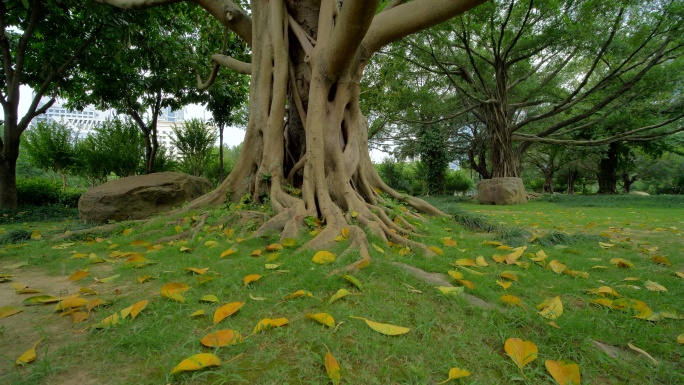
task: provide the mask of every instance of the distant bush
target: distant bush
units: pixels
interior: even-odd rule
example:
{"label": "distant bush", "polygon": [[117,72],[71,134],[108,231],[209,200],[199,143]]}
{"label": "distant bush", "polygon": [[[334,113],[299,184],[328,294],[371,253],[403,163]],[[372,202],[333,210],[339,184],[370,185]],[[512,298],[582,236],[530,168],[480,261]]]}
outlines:
{"label": "distant bush", "polygon": [[464,194],[475,187],[475,183],[466,175],[463,172],[454,170],[448,170],[445,176],[445,189],[447,193],[452,193],[456,192]]}
{"label": "distant bush", "polygon": [[17,196],[19,205],[26,205],[39,206],[60,204],[69,207],[77,207],[79,199],[84,190],[71,189],[63,190],[61,185],[58,181],[42,178],[31,178],[29,179],[21,179],[17,180]]}

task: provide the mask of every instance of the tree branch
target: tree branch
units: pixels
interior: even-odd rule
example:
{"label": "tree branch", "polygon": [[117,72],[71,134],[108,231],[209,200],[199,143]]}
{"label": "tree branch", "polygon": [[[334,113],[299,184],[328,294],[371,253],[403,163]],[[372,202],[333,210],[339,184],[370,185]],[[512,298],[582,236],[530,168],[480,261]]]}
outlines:
{"label": "tree branch", "polygon": [[[32,36],[39,18],[42,6],[41,2],[34,2],[31,8],[31,13],[29,17],[29,22],[20,39],[16,52],[15,64],[13,74],[14,75],[12,79],[6,79],[7,82],[10,82],[10,92],[19,92],[19,87],[23,74],[23,70],[27,47],[29,40]],[[13,99],[10,95],[9,100]]]}
{"label": "tree branch", "polygon": [[360,43],[367,32],[375,15],[375,10],[379,4],[379,0],[345,0],[344,4],[335,26],[331,34],[329,43],[325,50],[326,64],[328,75],[334,78],[340,74],[345,68],[349,62],[355,59]]}
{"label": "tree branch", "polygon": [[197,84],[197,88],[201,91],[208,89],[215,81],[219,71],[220,67],[220,63],[214,63],[212,70],[207,80],[203,81],[200,74],[198,70],[195,70],[196,74]]}
{"label": "tree branch", "polygon": [[248,75],[252,75],[252,67],[251,63],[243,62],[226,55],[214,54],[212,56],[212,60],[217,63],[221,65],[243,74]]}
{"label": "tree branch", "polygon": [[383,46],[408,35],[441,23],[487,1],[485,0],[416,0],[397,6],[375,16],[363,40],[362,45],[365,49],[365,53],[368,57]]}
{"label": "tree branch", "polygon": [[294,34],[297,38],[305,53],[304,61],[307,62],[309,61],[311,53],[313,49],[312,40],[314,45],[315,42],[301,27],[288,12],[287,16],[289,23],[290,28]]}

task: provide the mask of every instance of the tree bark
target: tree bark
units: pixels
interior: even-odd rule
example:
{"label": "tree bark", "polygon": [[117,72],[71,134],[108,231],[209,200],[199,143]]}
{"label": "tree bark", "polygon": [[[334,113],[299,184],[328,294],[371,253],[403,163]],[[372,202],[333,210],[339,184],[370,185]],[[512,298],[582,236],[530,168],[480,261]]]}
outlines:
{"label": "tree bark", "polygon": [[629,172],[625,171],[624,171],[621,176],[622,176],[623,188],[623,193],[627,194],[628,192],[629,194],[632,185],[637,179],[638,175],[635,175],[631,177],[629,176]]}
{"label": "tree bark", "polygon": [[220,124],[218,128],[219,130],[219,180],[223,180],[224,178],[224,150],[223,143],[224,125]]}
{"label": "tree bark", "polygon": [[600,160],[599,165],[599,170],[597,175],[599,186],[598,194],[617,194],[617,170],[619,161],[618,157],[620,142],[615,142],[610,144],[609,145],[608,150],[605,157]]}
{"label": "tree bark", "polygon": [[578,172],[577,170],[573,170],[568,172],[567,182],[568,184],[566,194],[571,195],[575,194],[575,182],[579,173]]}

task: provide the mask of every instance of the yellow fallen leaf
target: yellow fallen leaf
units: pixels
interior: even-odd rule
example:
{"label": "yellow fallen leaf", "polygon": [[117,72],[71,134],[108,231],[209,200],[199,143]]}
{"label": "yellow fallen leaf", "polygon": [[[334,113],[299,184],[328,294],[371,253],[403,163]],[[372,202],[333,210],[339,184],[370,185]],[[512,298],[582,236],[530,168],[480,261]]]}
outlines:
{"label": "yellow fallen leaf", "polygon": [[141,311],[145,309],[149,302],[148,300],[142,300],[126,308],[121,310],[120,315],[121,313],[121,318],[124,319],[130,314],[132,319],[136,318],[136,317]]}
{"label": "yellow fallen leaf", "polygon": [[444,252],[441,248],[434,246],[429,246],[428,249],[439,255],[443,255],[444,253]]}
{"label": "yellow fallen leaf", "polygon": [[236,250],[231,248],[224,251],[220,254],[220,258],[223,258],[232,254],[236,252]]}
{"label": "yellow fallen leaf", "polygon": [[0,308],[0,318],[4,318],[13,315],[17,314],[23,311],[22,309],[18,309],[14,308],[11,306],[5,306]]}
{"label": "yellow fallen leaf", "polygon": [[198,274],[202,275],[206,273],[209,269],[210,268],[183,268],[183,270],[189,271]]}
{"label": "yellow fallen leaf", "polygon": [[255,257],[260,257],[262,253],[262,251],[261,249],[258,249],[254,250],[251,254],[250,252],[250,256]]}
{"label": "yellow fallen leaf", "polygon": [[219,302],[219,300],[217,296],[213,295],[205,295],[200,298],[201,303],[202,302],[208,302],[215,303]]}
{"label": "yellow fallen leaf", "polygon": [[263,266],[267,269],[272,270],[277,269],[282,265],[280,264],[266,264]]}
{"label": "yellow fallen leaf", "polygon": [[333,327],[335,326],[335,322],[334,318],[330,315],[326,313],[306,313],[306,318],[314,320],[324,325],[329,327]]}
{"label": "yellow fallen leaf", "polygon": [[206,314],[204,310],[202,309],[198,309],[200,310],[197,310],[191,314],[190,313],[190,317],[195,317],[202,316]]}
{"label": "yellow fallen leaf", "polygon": [[580,385],[580,375],[579,366],[574,362],[567,360],[553,361],[555,360],[546,360],[545,365],[547,370],[559,385]]}
{"label": "yellow fallen leaf", "polygon": [[505,294],[507,295],[502,295],[499,300],[511,306],[518,306],[523,307],[521,300],[517,297],[513,295],[511,295]]}
{"label": "yellow fallen leaf", "polygon": [[335,255],[327,251],[320,251],[316,252],[312,259],[312,261],[318,264],[326,264],[334,262],[336,258]]}
{"label": "yellow fallen leaf", "polygon": [[276,243],[268,245],[265,249],[267,251],[278,251],[283,249],[283,246],[280,244]]}
{"label": "yellow fallen leaf", "polygon": [[218,242],[213,240],[209,240],[204,243],[204,246],[207,247],[211,248],[212,247],[218,246]]}
{"label": "yellow fallen leaf", "polygon": [[298,298],[304,296],[313,297],[312,293],[308,291],[303,290],[299,290],[295,292],[284,296],[285,301],[286,300]]}
{"label": "yellow fallen leaf", "polygon": [[345,227],[341,229],[341,234],[344,239],[348,239],[349,237],[349,232],[350,232],[349,228]]}
{"label": "yellow fallen leaf", "polygon": [[634,266],[632,263],[622,258],[614,258],[610,260],[610,263],[615,265],[620,268],[633,268]]}
{"label": "yellow fallen leaf", "polygon": [[371,244],[372,247],[379,252],[383,254],[385,254],[385,253],[384,249],[383,249],[377,245],[375,244]]}
{"label": "yellow fallen leaf", "polygon": [[680,344],[684,344],[684,333],[683,333],[679,335],[678,335],[677,339],[677,343]]}
{"label": "yellow fallen leaf", "polygon": [[25,365],[36,360],[37,357],[35,349],[36,347],[43,339],[41,339],[35,343],[32,348],[27,351],[17,358],[15,362],[16,365]]}
{"label": "yellow fallen leaf", "polygon": [[266,262],[270,262],[274,261],[279,257],[280,253],[271,253],[269,255],[265,261]]}
{"label": "yellow fallen leaf", "polygon": [[675,274],[676,275],[681,278],[684,278],[684,272],[682,271],[679,271],[675,272]]}
{"label": "yellow fallen leaf", "polygon": [[192,249],[184,246],[181,246],[179,250],[181,252],[188,253],[192,252]]}
{"label": "yellow fallen leaf", "polygon": [[498,276],[501,278],[503,278],[518,282],[519,280],[519,279],[516,273],[509,271],[504,271]]}
{"label": "yellow fallen leaf", "polygon": [[497,246],[496,249],[501,250],[512,250],[513,248],[507,245],[499,245],[501,246]]}
{"label": "yellow fallen leaf", "polygon": [[464,291],[464,287],[460,286],[459,287],[447,286],[441,286],[439,287],[435,287],[441,292],[446,295],[456,295],[463,292]]}
{"label": "yellow fallen leaf", "polygon": [[437,383],[438,385],[446,383],[451,380],[467,377],[471,375],[469,371],[455,367],[450,369],[447,379],[441,382]]}
{"label": "yellow fallen leaf", "polygon": [[223,347],[233,345],[240,343],[243,339],[241,335],[233,330],[228,329],[224,329],[205,335],[200,341],[204,346],[209,347]]}
{"label": "yellow fallen leaf", "polygon": [[638,281],[641,279],[637,277],[627,277],[622,280],[624,281]]}
{"label": "yellow fallen leaf", "polygon": [[541,311],[537,312],[543,317],[552,320],[554,320],[561,316],[563,312],[563,306],[560,298],[561,297],[557,296],[553,298],[545,301],[537,306],[537,309]]}
{"label": "yellow fallen leaf", "polygon": [[614,247],[615,245],[610,243],[598,242],[600,247],[606,249]]}
{"label": "yellow fallen leaf", "polygon": [[296,245],[296,240],[292,238],[286,238],[282,240],[281,244],[285,247],[292,247]]}
{"label": "yellow fallen leaf", "polygon": [[86,303],[85,308],[86,306],[86,310],[90,311],[94,308],[100,306],[105,305],[108,303],[102,300],[103,299],[95,298],[97,299],[90,300],[90,301]]}
{"label": "yellow fallen leaf", "polygon": [[504,245],[501,242],[497,241],[484,241],[483,240],[482,245],[500,246]]}
{"label": "yellow fallen leaf", "polygon": [[86,305],[89,301],[84,298],[74,297],[70,297],[62,300],[56,305],[55,311],[64,310],[74,308],[82,307]]}
{"label": "yellow fallen leaf", "polygon": [[95,328],[101,328],[113,326],[118,324],[120,319],[119,314],[120,313],[114,313],[101,321],[97,324],[92,327]]}
{"label": "yellow fallen leaf", "polygon": [[668,290],[663,286],[655,282],[649,280],[644,282],[644,286],[649,290],[654,291],[664,292]]}
{"label": "yellow fallen leaf", "polygon": [[40,239],[42,238],[42,234],[41,234],[40,230],[34,230],[31,235],[30,238],[31,239]]}
{"label": "yellow fallen leaf", "polygon": [[341,380],[341,369],[339,364],[332,354],[327,349],[325,359],[325,364],[326,372],[331,380],[333,385],[339,385]]}
{"label": "yellow fallen leaf", "polygon": [[244,302],[232,302],[220,307],[216,310],[214,314],[213,319],[214,325],[226,318],[230,316],[239,310],[244,304]]}
{"label": "yellow fallen leaf", "polygon": [[557,260],[552,260],[547,264],[547,268],[549,268],[556,273],[559,274],[563,273],[567,268],[568,267]]}
{"label": "yellow fallen leaf", "polygon": [[263,301],[268,299],[264,297],[255,297],[250,293],[249,295],[250,299],[257,301]]}
{"label": "yellow fallen leaf", "polygon": [[253,331],[255,333],[267,330],[269,329],[286,325],[290,322],[285,318],[269,319],[271,318],[264,318],[256,325]]}
{"label": "yellow fallen leaf", "polygon": [[229,238],[233,236],[234,234],[234,229],[227,229],[225,230],[224,231],[224,235]]}
{"label": "yellow fallen leaf", "polygon": [[194,371],[202,369],[208,367],[213,366],[217,366],[221,365],[219,358],[213,354],[209,353],[199,353],[201,354],[194,355],[184,360],[175,367],[170,373],[173,374],[184,371]]}
{"label": "yellow fallen leaf", "polygon": [[120,277],[120,273],[109,277],[98,279],[95,280],[95,283],[108,283],[112,282],[116,280]]}
{"label": "yellow fallen leaf", "polygon": [[89,313],[78,311],[76,311],[71,314],[72,318],[72,323],[74,324],[82,322],[88,319],[89,315]]}
{"label": "yellow fallen leaf", "polygon": [[536,345],[530,341],[524,341],[518,338],[510,338],[505,341],[504,349],[521,371],[528,364],[537,358],[538,350]]}
{"label": "yellow fallen leaf", "polygon": [[477,266],[482,267],[486,267],[490,265],[485,261],[485,260],[483,256],[477,256],[475,260]]}
{"label": "yellow fallen leaf", "polygon": [[463,279],[456,279],[456,282],[462,285],[467,287],[468,289],[473,290],[476,288],[476,285],[470,281]]}
{"label": "yellow fallen leaf", "polygon": [[164,297],[183,303],[185,302],[185,298],[181,294],[190,289],[188,285],[184,283],[168,283],[163,285],[160,291],[161,295]]}
{"label": "yellow fallen leaf", "polygon": [[125,236],[130,235],[133,231],[132,229],[128,228],[123,230],[123,235]]}
{"label": "yellow fallen leaf", "polygon": [[340,289],[333,295],[332,295],[328,301],[328,304],[330,304],[341,298],[342,298],[352,293],[345,289]]}
{"label": "yellow fallen leaf", "polygon": [[382,334],[387,335],[400,335],[408,333],[410,330],[410,328],[403,327],[389,324],[380,323],[373,321],[360,317],[350,316],[350,318],[359,319],[364,320],[369,327],[374,330]]}
{"label": "yellow fallen leaf", "polygon": [[257,281],[262,278],[262,276],[258,274],[251,274],[244,277],[243,280],[244,285],[247,285],[253,282]]}
{"label": "yellow fallen leaf", "polygon": [[68,277],[68,280],[73,281],[77,281],[82,279],[88,276],[89,275],[88,271],[84,270],[78,270]]}
{"label": "yellow fallen leaf", "polygon": [[671,263],[666,257],[662,256],[656,256],[658,255],[650,257],[650,259],[652,262],[664,265],[671,265]]}
{"label": "yellow fallen leaf", "polygon": [[515,264],[520,257],[525,253],[523,252],[527,249],[527,245],[522,247],[516,247],[513,252],[507,255],[505,261],[508,264]]}
{"label": "yellow fallen leaf", "polygon": [[555,321],[551,321],[550,323],[549,321],[549,325],[555,328],[560,329],[560,327]]}
{"label": "yellow fallen leaf", "polygon": [[355,277],[351,275],[347,274],[344,274],[340,275],[340,276],[351,283],[360,290],[362,290],[363,284]]}
{"label": "yellow fallen leaf", "polygon": [[463,258],[455,261],[452,265],[463,266],[469,266],[476,267],[478,266],[476,262],[472,259],[467,258]]}
{"label": "yellow fallen leaf", "polygon": [[153,278],[151,275],[146,275],[142,276],[138,276],[137,279],[139,283],[144,283],[144,282]]}
{"label": "yellow fallen leaf", "polygon": [[507,290],[512,284],[512,282],[508,281],[509,282],[500,281],[502,280],[498,280],[495,282],[505,290]]}
{"label": "yellow fallen leaf", "polygon": [[447,237],[442,239],[442,243],[446,246],[450,247],[454,247],[457,246],[457,241],[451,239],[451,237]]}
{"label": "yellow fallen leaf", "polygon": [[69,258],[72,259],[79,259],[83,258],[88,257],[88,254],[82,253],[75,253]]}
{"label": "yellow fallen leaf", "polygon": [[464,278],[463,274],[457,271],[451,270],[449,271],[448,272],[449,276],[457,280],[459,279],[463,279]]}
{"label": "yellow fallen leaf", "polygon": [[619,295],[615,290],[608,286],[601,286],[601,287],[594,289],[590,289],[586,290],[587,292],[605,297],[607,295],[614,297],[619,297]]}

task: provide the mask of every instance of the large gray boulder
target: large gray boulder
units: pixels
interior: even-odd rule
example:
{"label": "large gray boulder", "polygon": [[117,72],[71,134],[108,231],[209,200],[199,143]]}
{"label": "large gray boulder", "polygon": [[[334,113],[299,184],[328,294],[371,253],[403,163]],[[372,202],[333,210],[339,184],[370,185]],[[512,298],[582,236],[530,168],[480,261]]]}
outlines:
{"label": "large gray boulder", "polygon": [[111,221],[118,221],[148,218],[157,214],[168,211],[200,196],[207,192],[212,188],[211,184],[207,179],[176,172],[163,172],[117,179],[103,184],[89,190],[80,197],[78,205],[80,219],[85,222],[104,223]]}
{"label": "large gray boulder", "polygon": [[650,194],[646,192],[640,191],[631,191],[630,190],[629,195],[646,196],[650,196]]}
{"label": "large gray boulder", "polygon": [[503,177],[499,178],[488,179],[480,181],[478,185],[478,199],[480,203],[485,204],[507,205],[527,203],[527,197],[522,179],[515,177]]}

